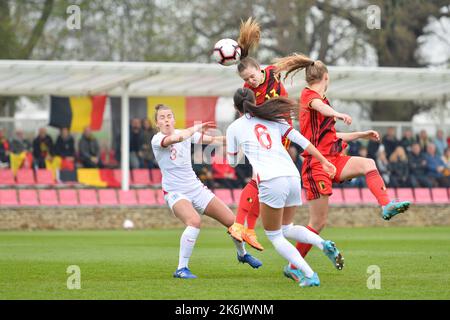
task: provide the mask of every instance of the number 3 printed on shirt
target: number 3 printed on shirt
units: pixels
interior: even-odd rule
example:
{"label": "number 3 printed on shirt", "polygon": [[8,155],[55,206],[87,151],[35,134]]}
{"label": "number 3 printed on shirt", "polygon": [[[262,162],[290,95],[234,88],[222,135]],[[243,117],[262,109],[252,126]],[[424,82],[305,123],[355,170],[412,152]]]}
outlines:
{"label": "number 3 printed on shirt", "polygon": [[177,156],[177,151],[173,145],[170,145],[170,158],[171,160],[175,160]]}
{"label": "number 3 printed on shirt", "polygon": [[254,129],[255,134],[261,146],[267,149],[270,149],[272,145],[272,140],[267,128],[267,127],[261,124],[257,124]]}

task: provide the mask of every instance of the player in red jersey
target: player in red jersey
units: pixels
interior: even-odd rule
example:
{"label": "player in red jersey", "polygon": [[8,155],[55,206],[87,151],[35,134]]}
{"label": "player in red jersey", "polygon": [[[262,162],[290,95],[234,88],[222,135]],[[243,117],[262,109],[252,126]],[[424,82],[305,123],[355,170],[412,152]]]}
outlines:
{"label": "player in red jersey", "polygon": [[[287,71],[285,78],[294,71],[305,69],[307,86],[301,93],[299,114],[300,132],[338,169],[333,180],[324,172],[319,163],[306,152],[302,153],[305,159],[302,169],[302,176],[303,186],[306,190],[309,203],[310,220],[307,228],[318,234],[325,226],[327,219],[329,206],[328,201],[329,197],[332,193],[332,182],[339,183],[360,176],[365,176],[368,187],[377,200],[382,209],[382,218],[388,220],[398,214],[407,210],[410,205],[409,201],[398,202],[389,198],[382,178],[379,173],[375,163],[372,159],[353,156],[347,156],[343,154],[348,142],[359,139],[368,139],[379,141],[379,134],[372,130],[361,132],[344,133],[336,132],[335,127],[336,120],[341,120],[349,126],[353,120],[350,116],[339,112],[332,108],[329,101],[325,96],[329,83],[329,76],[327,66],[322,62],[313,60],[303,55],[295,54],[288,57],[278,59],[276,63],[276,73]],[[295,280],[299,277],[298,271],[292,265],[286,267],[284,271],[286,276]],[[311,248],[310,244],[297,243],[297,248],[304,258]]]}
{"label": "player in red jersey", "polygon": [[[249,52],[258,45],[260,37],[260,26],[254,19],[250,18],[246,22],[242,22],[241,25],[238,43],[241,48],[241,60],[237,67],[239,75],[245,82],[243,88],[249,88],[255,94],[257,106],[261,105],[266,101],[272,98],[280,96],[287,96],[287,92],[279,78],[274,72],[275,68],[272,64],[264,69],[261,69],[260,64],[254,59],[248,56]],[[254,228],[259,215],[258,187],[254,176],[252,179],[244,188],[241,195],[237,212],[235,224],[229,230],[230,234],[236,238],[242,237],[243,240],[256,249],[261,251],[265,248],[258,242]],[[282,141],[287,150],[289,147],[290,141],[284,137]],[[247,227],[245,228],[245,222],[247,222]]]}

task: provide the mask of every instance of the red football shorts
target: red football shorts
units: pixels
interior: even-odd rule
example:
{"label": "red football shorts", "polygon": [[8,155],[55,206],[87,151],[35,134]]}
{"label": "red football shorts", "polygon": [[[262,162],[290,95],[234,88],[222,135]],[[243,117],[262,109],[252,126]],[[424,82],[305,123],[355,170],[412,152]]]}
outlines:
{"label": "red football shorts", "polygon": [[347,162],[351,157],[340,154],[332,156],[326,156],[327,160],[331,162],[336,168],[336,174],[333,180],[323,169],[321,164],[318,160],[311,156],[306,157],[302,166],[302,183],[303,187],[306,191],[307,200],[311,200],[318,199],[322,195],[332,195],[332,182],[340,182],[340,175]]}

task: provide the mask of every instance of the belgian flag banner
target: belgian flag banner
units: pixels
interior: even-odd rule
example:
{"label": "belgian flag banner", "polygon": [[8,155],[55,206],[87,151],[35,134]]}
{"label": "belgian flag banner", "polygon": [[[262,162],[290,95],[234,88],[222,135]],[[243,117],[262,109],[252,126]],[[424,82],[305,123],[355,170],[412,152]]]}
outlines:
{"label": "belgian flag banner", "polygon": [[92,131],[97,131],[101,129],[103,121],[103,117],[107,96],[93,96],[65,97],[51,96],[50,113],[50,121],[49,125],[58,128],[69,128],[71,132],[77,133],[81,133],[85,127],[90,127]]}

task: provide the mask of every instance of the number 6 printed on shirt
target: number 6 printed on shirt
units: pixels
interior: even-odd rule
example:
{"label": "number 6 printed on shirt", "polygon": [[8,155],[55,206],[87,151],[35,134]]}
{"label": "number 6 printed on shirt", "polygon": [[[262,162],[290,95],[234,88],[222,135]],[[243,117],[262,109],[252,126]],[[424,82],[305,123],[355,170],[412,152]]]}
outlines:
{"label": "number 6 printed on shirt", "polygon": [[267,128],[267,127],[261,124],[256,124],[254,130],[255,134],[261,146],[267,149],[270,149],[272,146],[272,140]]}

